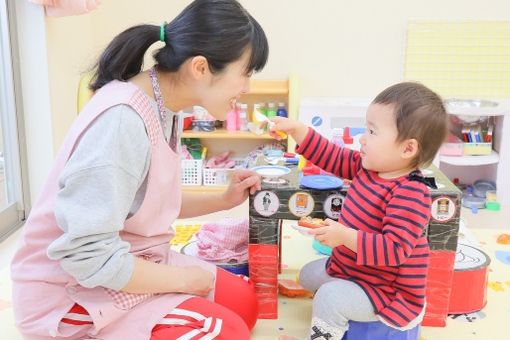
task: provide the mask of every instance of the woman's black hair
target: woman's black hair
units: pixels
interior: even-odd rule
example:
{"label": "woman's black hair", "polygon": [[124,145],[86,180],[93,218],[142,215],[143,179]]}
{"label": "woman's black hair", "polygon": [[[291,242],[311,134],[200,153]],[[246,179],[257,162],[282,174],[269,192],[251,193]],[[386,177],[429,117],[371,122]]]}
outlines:
{"label": "woman's black hair", "polygon": [[[230,63],[238,60],[245,51],[249,49],[250,57],[246,69],[247,74],[262,70],[267,61],[269,50],[267,39],[261,25],[235,0],[195,0],[182,11],[175,19],[165,26],[165,46],[156,51],[153,55],[159,69],[163,71],[176,72],[189,57],[201,56],[206,57],[211,73],[219,73]],[[95,67],[95,71],[90,87],[94,92],[112,80],[126,81],[137,74],[142,70],[144,54],[151,45],[160,40],[160,26],[152,25],[139,25],[130,28],[121,33],[112,40],[100,57]]]}

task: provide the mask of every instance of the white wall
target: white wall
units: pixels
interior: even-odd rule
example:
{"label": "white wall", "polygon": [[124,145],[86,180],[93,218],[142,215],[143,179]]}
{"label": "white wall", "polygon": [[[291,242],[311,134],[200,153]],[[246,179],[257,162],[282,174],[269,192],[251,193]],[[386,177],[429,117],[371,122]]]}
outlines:
{"label": "white wall", "polygon": [[[426,1],[408,0],[377,1],[373,0],[241,0],[241,2],[261,24],[265,30],[270,42],[270,57],[266,70],[254,77],[266,79],[287,78],[289,74],[296,73],[301,77],[302,97],[333,96],[359,98],[370,98],[386,86],[402,79],[407,22],[414,19],[455,20],[510,20],[510,1],[506,0],[430,0]],[[79,75],[91,65],[108,42],[120,31],[134,24],[169,21],[188,4],[190,0],[103,0],[99,8],[87,15],[59,18],[46,18],[42,28],[40,8],[33,21],[25,22],[20,33],[22,38],[24,74],[33,77],[33,82],[25,83],[24,93],[31,97],[27,101],[27,131],[29,138],[29,155],[32,165],[40,162],[41,166],[31,167],[31,176],[32,195],[36,195],[41,182],[49,168],[48,161],[54,155],[46,149],[49,136],[54,150],[58,148],[76,114],[76,98]],[[26,15],[34,15],[35,7],[26,0],[15,1],[19,11],[27,11]],[[49,111],[47,78],[43,79],[46,72],[46,56],[49,75],[49,91],[52,114],[48,116]],[[42,151],[31,150],[31,144],[40,146]],[[45,43],[47,47],[47,56],[44,52]]]}
{"label": "white wall", "polygon": [[[266,69],[255,77],[268,79],[285,78],[292,72],[301,76],[302,96],[333,96],[370,98],[385,87],[402,79],[407,21],[414,19],[476,20],[510,20],[510,0],[488,0],[484,2],[473,0],[399,0],[385,1],[363,0],[354,1],[340,0],[242,0],[241,2],[262,25],[270,41],[270,58]],[[79,71],[92,64],[95,58],[115,34],[132,25],[142,23],[159,23],[170,20],[191,1],[181,0],[153,0],[149,1],[129,0],[105,0],[97,10],[85,16],[46,19],[51,91],[55,133],[54,146],[58,146],[75,114],[76,87]]]}
{"label": "white wall", "polygon": [[311,96],[372,97],[390,84],[402,80],[407,23],[411,20],[464,20],[468,19],[487,20],[510,20],[510,2],[505,0],[489,0],[484,2],[472,0],[395,0],[385,1],[363,0],[324,0],[306,1],[280,0],[276,1],[266,0],[253,1],[245,0],[243,3],[261,23],[270,38],[270,63],[264,71],[263,77],[284,77],[290,72],[297,72],[302,78],[302,96]]}
{"label": "white wall", "polygon": [[16,1],[16,15],[19,52],[19,61],[21,76],[21,86],[23,98],[23,111],[25,124],[29,185],[31,202],[35,201],[51,168],[54,156],[53,149],[53,141],[52,114],[50,104],[49,78],[47,64],[47,50],[45,30],[44,13],[42,8],[27,1]]}

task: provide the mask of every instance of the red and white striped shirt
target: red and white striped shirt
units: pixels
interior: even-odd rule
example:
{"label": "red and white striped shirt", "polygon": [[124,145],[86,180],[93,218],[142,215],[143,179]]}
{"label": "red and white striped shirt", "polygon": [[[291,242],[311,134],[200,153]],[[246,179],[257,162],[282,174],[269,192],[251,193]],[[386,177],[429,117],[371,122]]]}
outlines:
{"label": "red and white striped shirt", "polygon": [[344,246],[335,247],[327,263],[327,271],[329,275],[355,282],[365,291],[371,301],[376,313],[390,324],[400,327],[405,327],[421,313],[424,307],[428,264],[429,248],[424,232],[429,222],[431,199],[427,186],[419,181],[412,180],[407,176],[390,179],[383,179],[375,172],[366,170],[362,166],[359,152],[340,147],[330,142],[311,128],[305,139],[296,151],[319,167],[340,177],[353,180],[343,204],[339,222],[348,227],[358,230],[357,241],[357,254]]}

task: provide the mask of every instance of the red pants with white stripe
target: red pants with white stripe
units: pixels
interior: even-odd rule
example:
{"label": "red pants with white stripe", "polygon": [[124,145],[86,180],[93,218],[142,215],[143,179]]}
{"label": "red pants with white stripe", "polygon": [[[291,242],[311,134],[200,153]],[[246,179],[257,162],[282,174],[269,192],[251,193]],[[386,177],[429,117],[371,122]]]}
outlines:
{"label": "red pants with white stripe", "polygon": [[[185,340],[212,339],[239,340],[250,339],[250,331],[255,325],[258,315],[258,303],[253,284],[239,277],[218,268],[217,272],[214,302],[198,297],[192,298],[182,303],[171,313],[163,319],[175,319],[173,325],[159,324],[153,329],[151,340],[162,340],[181,339]],[[187,313],[184,311],[190,311],[200,314],[195,319]],[[179,320],[188,320],[186,324],[179,325]],[[204,316],[206,320],[197,320]]]}
{"label": "red pants with white stripe", "polygon": [[[200,297],[194,297],[182,303],[167,315],[153,328],[151,340],[171,340],[178,339],[185,340],[232,339],[241,340],[250,339],[250,331],[255,325],[258,315],[258,303],[253,284],[244,277],[237,276],[218,268],[216,277],[215,298],[214,302]],[[80,321],[64,318],[61,323],[69,325],[84,325],[92,322]],[[69,312],[73,314],[88,314],[82,306],[76,305]]]}

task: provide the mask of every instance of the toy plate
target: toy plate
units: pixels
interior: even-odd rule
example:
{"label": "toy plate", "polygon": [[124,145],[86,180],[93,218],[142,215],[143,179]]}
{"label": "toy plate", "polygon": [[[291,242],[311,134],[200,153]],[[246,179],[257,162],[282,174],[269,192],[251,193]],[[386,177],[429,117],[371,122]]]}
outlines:
{"label": "toy plate", "polygon": [[311,189],[324,190],[329,190],[341,188],[343,185],[343,181],[339,178],[331,176],[325,175],[311,175],[309,176],[303,176],[300,183],[302,187],[303,186]]}
{"label": "toy plate", "polygon": [[277,178],[288,174],[292,171],[288,168],[283,166],[269,165],[266,165],[262,166],[257,166],[250,169],[254,171],[263,177],[270,178]]}
{"label": "toy plate", "polygon": [[310,231],[313,229],[306,227],[304,227],[297,225],[292,224],[291,227],[299,232],[304,235],[308,237],[314,237],[314,235],[310,234]]}

